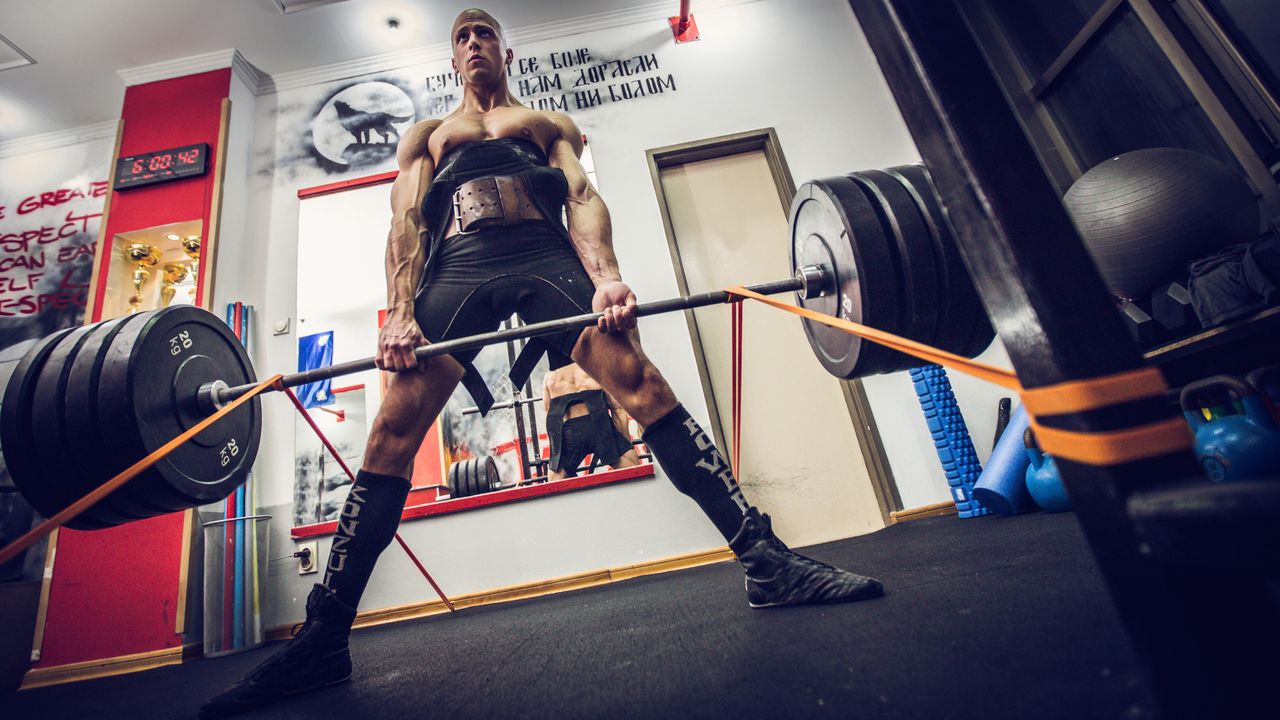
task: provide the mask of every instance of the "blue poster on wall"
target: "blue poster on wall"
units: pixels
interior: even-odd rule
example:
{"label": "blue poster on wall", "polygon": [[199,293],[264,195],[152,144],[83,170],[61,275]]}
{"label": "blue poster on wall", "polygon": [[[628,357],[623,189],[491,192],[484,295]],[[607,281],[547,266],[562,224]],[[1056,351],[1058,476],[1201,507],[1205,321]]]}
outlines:
{"label": "blue poster on wall", "polygon": [[[298,370],[303,371],[332,366],[333,360],[333,331],[328,331],[299,338]],[[294,391],[304,407],[308,409],[334,403],[335,399],[331,391],[331,379],[326,379],[321,381],[300,386]]]}

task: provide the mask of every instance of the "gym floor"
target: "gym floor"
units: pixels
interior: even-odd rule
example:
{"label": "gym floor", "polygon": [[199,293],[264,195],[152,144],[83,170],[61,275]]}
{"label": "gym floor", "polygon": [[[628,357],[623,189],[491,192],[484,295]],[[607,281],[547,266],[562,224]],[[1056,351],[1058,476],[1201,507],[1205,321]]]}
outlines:
{"label": "gym floor", "polygon": [[[889,591],[885,597],[856,604],[753,611],[745,603],[740,569],[728,562],[573,592],[366,629],[353,633],[354,680],[244,717],[319,717],[558,718],[983,718],[1155,718],[1153,697],[1125,636],[1073,514],[1036,514],[1010,518],[933,518],[902,523],[866,536],[806,549],[812,557],[881,578]],[[280,643],[253,651],[139,673],[0,696],[5,718],[193,717],[200,703],[267,657]]]}

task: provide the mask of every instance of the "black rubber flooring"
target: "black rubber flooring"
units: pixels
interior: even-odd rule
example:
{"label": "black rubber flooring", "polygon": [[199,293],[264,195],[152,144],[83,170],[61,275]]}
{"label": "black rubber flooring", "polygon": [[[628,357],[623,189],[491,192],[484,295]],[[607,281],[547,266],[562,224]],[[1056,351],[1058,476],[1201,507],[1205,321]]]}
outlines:
{"label": "black rubber flooring", "polygon": [[[737,564],[724,563],[579,591],[362,630],[353,635],[354,680],[244,717],[407,718],[656,718],[744,720],[748,718],[1025,718],[1034,720],[1155,717],[1151,695],[1072,514],[1035,514],[1013,518],[934,518],[900,524],[867,536],[806,549],[807,555],[881,578],[889,591],[883,598],[847,605],[761,610],[748,609]],[[191,717],[202,701],[269,656],[278,642],[260,650],[127,675],[0,696],[0,715],[9,718]]]}

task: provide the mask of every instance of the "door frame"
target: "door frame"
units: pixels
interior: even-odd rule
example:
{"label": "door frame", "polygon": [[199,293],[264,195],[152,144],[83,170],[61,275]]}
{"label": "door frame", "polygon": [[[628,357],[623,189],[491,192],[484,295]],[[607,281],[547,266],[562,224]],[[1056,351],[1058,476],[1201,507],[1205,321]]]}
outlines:
{"label": "door frame", "polygon": [[[683,296],[691,293],[680,255],[661,178],[661,170],[696,162],[756,151],[762,151],[773,177],[782,211],[788,215],[796,187],[774,128],[768,127],[646,150],[646,156],[679,291]],[[883,519],[888,525],[891,521],[890,513],[902,509],[902,503],[864,387],[859,379],[839,382]],[[692,310],[684,310],[684,315],[691,338],[699,377],[707,403],[714,437],[719,447],[726,448],[726,435],[719,412],[701,337]]]}

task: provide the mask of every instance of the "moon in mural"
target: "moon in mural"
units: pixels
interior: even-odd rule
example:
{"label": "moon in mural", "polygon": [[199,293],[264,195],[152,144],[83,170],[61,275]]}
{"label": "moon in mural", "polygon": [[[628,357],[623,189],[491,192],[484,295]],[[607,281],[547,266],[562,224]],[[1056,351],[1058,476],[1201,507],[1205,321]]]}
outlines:
{"label": "moon in mural", "polygon": [[416,115],[413,102],[403,90],[391,83],[374,81],[351,85],[334,94],[314,117],[311,130],[313,144],[317,152],[329,161],[339,165],[355,165],[372,164],[392,155],[402,133],[412,125]]}

